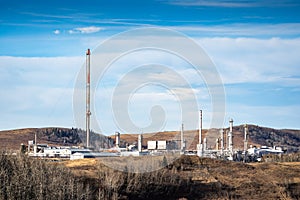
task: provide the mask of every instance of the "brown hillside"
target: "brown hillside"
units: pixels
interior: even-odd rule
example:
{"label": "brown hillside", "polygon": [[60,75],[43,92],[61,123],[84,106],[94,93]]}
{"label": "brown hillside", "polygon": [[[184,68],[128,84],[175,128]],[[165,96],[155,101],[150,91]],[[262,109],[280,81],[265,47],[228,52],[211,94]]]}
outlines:
{"label": "brown hillside", "polygon": [[[294,130],[284,129],[280,130],[252,125],[248,125],[248,145],[259,146],[265,145],[266,146],[280,146],[289,151],[290,152],[295,152],[299,151],[300,141],[300,130]],[[143,145],[147,145],[147,141],[152,140],[169,140],[180,141],[180,131],[164,131],[166,132],[151,133],[143,134]],[[234,148],[242,150],[243,149],[244,131],[244,125],[233,127],[233,138]],[[206,136],[207,140],[207,148],[215,149],[215,142],[218,137],[220,137],[219,129],[211,129],[209,130],[202,130],[202,141]],[[195,150],[199,140],[198,137],[198,130],[189,130],[184,132],[184,137],[187,141],[187,146],[189,150]],[[132,144],[137,142],[138,134],[121,134],[121,142],[126,143]],[[226,128],[224,131],[224,144],[226,147],[226,136],[230,128]],[[116,137],[110,136],[114,139]]]}
{"label": "brown hillside", "polygon": [[[73,129],[51,127],[53,128],[33,128],[13,130],[4,131],[0,131],[0,149],[15,150],[19,149],[21,143],[27,144],[29,140],[34,140],[34,134],[37,133],[38,143],[46,143],[50,145],[81,145],[85,144],[85,133],[83,130],[72,128]],[[294,130],[284,129],[280,130],[252,125],[248,125],[249,140],[248,145],[254,145],[259,146],[263,145],[270,146],[279,146],[283,147],[290,152],[295,152],[300,150],[300,130]],[[147,133],[143,134],[143,145],[146,146],[148,140],[167,140],[180,141],[180,131],[163,131],[165,132],[151,133]],[[92,132],[91,135],[91,141],[96,148],[103,148],[112,147],[115,140],[115,136],[106,137]],[[233,136],[234,148],[239,149],[243,149],[244,129],[243,125],[233,127]],[[195,150],[198,143],[198,130],[188,130],[184,132],[184,136],[187,141],[187,147],[191,150]],[[220,136],[218,129],[211,129],[209,130],[203,130],[202,137],[202,141],[205,137],[207,138],[208,148],[214,149],[216,138]],[[121,145],[125,146],[125,143],[132,144],[137,143],[138,134],[121,134]],[[226,147],[226,133],[223,139]],[[228,132],[228,128],[223,131]]]}
{"label": "brown hillside", "polygon": [[[14,130],[0,131],[0,147],[1,149],[14,150],[19,149],[20,143],[27,144],[29,140],[34,140],[34,136],[37,131],[37,129],[35,128],[28,128],[26,129],[20,129]],[[47,143],[50,141],[40,140],[39,143]]]}
{"label": "brown hillside", "polygon": [[[202,199],[300,199],[300,167],[299,162],[284,163],[258,163],[248,164],[204,158],[200,158],[196,156],[183,156],[162,169],[149,173],[126,173],[114,170],[103,166],[101,159],[86,159],[79,161],[68,161],[61,163],[71,169],[75,175],[90,179],[94,179],[97,183],[97,177],[103,173],[107,178],[103,180],[108,182],[110,190],[114,192],[115,197],[126,199]],[[118,157],[120,163],[133,163],[129,159],[139,159],[137,158],[126,158]]]}
{"label": "brown hillside", "polygon": [[[18,150],[21,143],[27,145],[29,140],[34,140],[36,133],[37,137],[37,144],[43,144],[64,146],[85,145],[86,134],[84,130],[73,128],[71,129],[65,128],[49,127],[47,128],[34,128],[20,129],[14,130],[0,131],[0,149],[11,150]],[[113,145],[113,141],[108,137],[95,133],[91,131],[90,134],[91,145],[100,148],[105,148],[109,147]]]}

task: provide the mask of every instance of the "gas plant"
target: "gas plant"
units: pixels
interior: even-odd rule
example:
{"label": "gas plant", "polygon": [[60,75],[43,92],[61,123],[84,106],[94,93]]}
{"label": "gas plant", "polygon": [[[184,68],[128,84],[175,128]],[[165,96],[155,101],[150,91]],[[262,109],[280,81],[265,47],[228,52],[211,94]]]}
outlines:
{"label": "gas plant", "polygon": [[181,125],[180,135],[180,139],[168,141],[169,140],[147,141],[147,146],[143,146],[143,134],[138,134],[137,144],[133,144],[121,145],[121,134],[118,132],[115,133],[115,146],[109,149],[105,149],[101,151],[93,151],[90,145],[90,118],[91,114],[90,107],[90,58],[91,52],[89,48],[86,53],[86,147],[69,147],[49,146],[46,144],[38,144],[36,134],[34,141],[28,141],[28,155],[36,157],[55,157],[73,159],[78,159],[90,157],[130,156],[160,155],[168,153],[176,154],[197,155],[200,157],[207,157],[225,159],[235,161],[245,161],[243,162],[260,161],[263,154],[279,154],[283,153],[282,149],[278,147],[276,148],[272,148],[263,146],[260,148],[252,147],[252,145],[248,146],[248,126],[244,124],[244,129],[243,150],[236,149],[233,142],[234,133],[233,130],[233,119],[229,119],[229,130],[223,128],[219,129],[219,136],[215,137],[215,149],[208,148],[208,139],[207,137],[209,133],[203,139],[202,132],[202,110],[199,111],[199,119],[198,142],[195,150],[187,149],[187,142],[184,137],[184,124]]}

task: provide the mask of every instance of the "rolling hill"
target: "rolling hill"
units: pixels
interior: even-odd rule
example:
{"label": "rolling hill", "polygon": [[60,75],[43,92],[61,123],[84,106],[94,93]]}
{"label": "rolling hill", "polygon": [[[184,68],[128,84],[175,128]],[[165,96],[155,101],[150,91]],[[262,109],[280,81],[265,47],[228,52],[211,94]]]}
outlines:
{"label": "rolling hill", "polygon": [[[34,135],[37,134],[38,143],[45,143],[51,145],[75,146],[74,145],[84,146],[85,142],[85,131],[75,128],[67,129],[69,128],[49,127],[47,128],[32,128],[12,130],[0,131],[0,149],[15,150],[19,149],[21,143],[28,144],[28,140],[34,140]],[[263,145],[270,146],[280,146],[290,152],[295,152],[300,150],[300,130],[280,129],[275,129],[253,125],[248,125],[249,140],[248,144],[259,146]],[[165,132],[149,133],[143,133],[143,145],[146,146],[149,140],[170,140],[175,142],[180,140],[180,131],[163,131]],[[113,135],[109,137],[91,132],[91,141],[93,146],[97,148],[105,148],[114,146],[115,136]],[[237,149],[243,149],[244,126],[233,126],[234,138],[233,136],[234,147]],[[198,142],[198,130],[188,130],[184,132],[184,137],[187,141],[187,148],[194,151]],[[202,134],[202,138],[207,137],[207,147],[212,149],[215,148],[215,144],[216,138],[220,137],[219,130],[215,129],[208,130],[203,130]],[[125,146],[126,143],[131,144],[137,143],[138,134],[121,134],[121,145]],[[223,131],[228,131],[228,128]]]}
{"label": "rolling hill", "polygon": [[[300,130],[280,129],[275,129],[253,125],[248,125],[248,132],[249,138],[248,145],[259,146],[280,146],[289,152],[296,152],[300,150]],[[147,140],[171,140],[176,141],[180,140],[180,131],[164,131],[166,132],[150,133],[143,134],[143,145],[147,145]],[[233,141],[235,149],[243,149],[244,131],[244,125],[233,126]],[[215,142],[218,137],[220,137],[219,129],[212,129],[208,130],[202,130],[202,141],[206,136],[207,140],[207,147],[211,149],[215,149]],[[184,132],[184,137],[187,141],[187,147],[191,150],[195,150],[198,142],[198,130],[189,130]],[[121,142],[130,144],[136,142],[138,135],[136,134],[121,134]],[[228,128],[223,131],[228,133],[229,129]],[[116,137],[110,136],[114,139]],[[226,136],[224,136],[225,141]],[[226,140],[225,145],[226,147]]]}
{"label": "rolling hill", "polygon": [[[40,144],[47,144],[51,146],[57,145],[60,146],[84,146],[86,142],[85,132],[81,129],[74,128],[68,129],[69,128],[50,127],[45,128],[31,128],[11,130],[0,131],[0,149],[9,150],[17,150],[20,148],[20,144],[24,144],[27,145],[29,140],[34,140],[36,133],[37,137],[37,142]],[[90,136],[91,145],[100,148],[106,148],[113,145],[113,140],[109,137],[94,133],[95,132],[91,131]]]}

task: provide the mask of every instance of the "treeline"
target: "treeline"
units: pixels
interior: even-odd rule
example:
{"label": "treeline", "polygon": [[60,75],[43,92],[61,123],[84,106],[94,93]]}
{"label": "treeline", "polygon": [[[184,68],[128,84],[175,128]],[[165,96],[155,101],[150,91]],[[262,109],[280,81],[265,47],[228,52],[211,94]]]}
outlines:
{"label": "treeline", "polygon": [[70,129],[64,128],[40,128],[42,129],[37,129],[37,135],[38,139],[44,139],[50,142],[76,145],[82,143],[81,135],[84,135],[80,132],[84,132],[80,129],[74,128]]}
{"label": "treeline", "polygon": [[[262,127],[257,126],[253,125],[249,125],[248,128],[249,138],[254,142],[258,144],[272,147],[274,146],[278,146],[282,147],[289,153],[294,153],[300,151],[299,147],[300,141],[300,131],[298,130],[281,130]],[[243,133],[244,129],[244,127],[243,126],[239,126],[235,128],[235,129]]]}
{"label": "treeline", "polygon": [[92,192],[89,183],[84,183],[78,178],[77,178],[66,168],[56,164],[48,163],[44,160],[33,159],[22,155],[18,156],[14,156],[1,151],[0,156],[0,199],[6,200],[11,199],[29,200],[34,199],[46,200],[55,199],[91,199]]}
{"label": "treeline", "polygon": [[129,170],[124,172],[115,170],[100,163],[96,164],[96,177],[91,177],[81,174],[73,174],[70,169],[59,163],[51,162],[46,160],[30,158],[23,155],[11,155],[1,151],[0,156],[0,199],[6,200],[9,199],[31,200],[76,199],[86,200],[101,199],[177,199],[184,196],[190,197],[194,196],[201,197],[212,197],[212,195],[218,196],[221,193],[213,193],[218,186],[215,184],[203,184],[204,190],[194,190],[194,184],[188,179],[182,177],[175,167],[170,167],[173,169],[164,168],[152,172],[142,173],[134,173]]}
{"label": "treeline", "polygon": [[[40,128],[42,129],[37,129],[37,135],[38,139],[42,139],[50,142],[55,143],[67,145],[85,145],[86,141],[86,131],[82,129],[78,128],[73,128],[69,129],[65,128]],[[104,148],[108,148],[113,146],[113,139],[109,137],[99,134],[95,133],[94,131],[90,131],[90,138],[91,146],[95,148],[96,149]]]}
{"label": "treeline", "polygon": [[[151,158],[146,162],[140,162],[143,167],[148,167],[152,160],[150,159],[160,159],[159,163],[162,168],[154,171],[142,173],[134,173],[128,165],[124,165],[123,171],[119,171],[106,166],[101,162],[96,162],[89,168],[85,165],[72,168],[67,168],[63,163],[59,163],[27,157],[23,155],[11,155],[0,151],[0,199],[6,200],[15,199],[25,200],[72,199],[90,200],[103,199],[176,199],[184,198],[189,199],[250,199],[259,199],[263,198],[268,199],[299,199],[299,189],[300,185],[293,181],[295,174],[291,169],[280,168],[275,164],[276,170],[281,170],[276,176],[269,162],[261,166],[256,167],[245,164],[206,158],[183,156],[170,164],[168,158]],[[123,163],[135,163],[136,158],[127,157],[129,158],[116,158]],[[134,164],[131,167],[138,167]],[[283,178],[287,181],[282,182]],[[118,160],[112,160],[113,163]]]}

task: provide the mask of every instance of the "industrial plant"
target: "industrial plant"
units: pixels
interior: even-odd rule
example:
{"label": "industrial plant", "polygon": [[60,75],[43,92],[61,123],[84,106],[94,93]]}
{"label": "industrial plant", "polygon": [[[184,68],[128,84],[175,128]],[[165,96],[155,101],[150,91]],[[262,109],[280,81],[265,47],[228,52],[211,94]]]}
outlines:
{"label": "industrial plant", "polygon": [[36,133],[34,140],[30,140],[27,147],[22,144],[21,148],[23,152],[27,151],[28,155],[33,157],[48,158],[77,159],[97,157],[108,157],[131,156],[152,156],[168,154],[179,155],[196,155],[200,157],[206,157],[227,160],[249,162],[261,161],[262,156],[266,154],[281,154],[285,152],[279,147],[272,147],[262,146],[259,148],[252,145],[248,145],[248,124],[244,125],[243,149],[237,148],[233,142],[233,138],[235,134],[233,130],[233,119],[229,119],[229,130],[224,128],[218,130],[219,134],[215,139],[215,148],[208,148],[208,138],[202,136],[202,121],[203,113],[201,109],[199,112],[199,118],[198,141],[195,149],[187,148],[187,141],[185,138],[184,124],[181,125],[180,135],[180,139],[168,140],[147,140],[147,144],[143,146],[143,134],[139,134],[135,144],[131,144],[121,145],[121,134],[117,131],[114,137],[115,139],[113,147],[95,151],[90,144],[90,118],[91,114],[90,107],[90,59],[91,53],[89,48],[86,53],[86,135],[86,143],[85,147],[73,146],[50,146],[47,144],[38,144]]}

